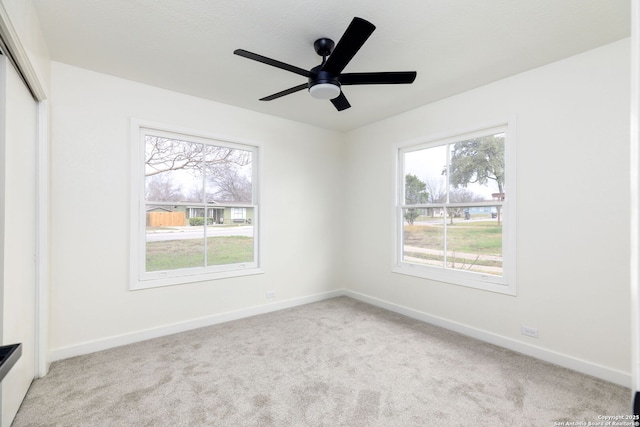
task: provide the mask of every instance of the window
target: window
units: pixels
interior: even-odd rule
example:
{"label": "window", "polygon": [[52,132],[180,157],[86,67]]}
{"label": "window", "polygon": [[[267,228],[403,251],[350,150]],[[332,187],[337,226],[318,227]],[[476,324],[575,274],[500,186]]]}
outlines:
{"label": "window", "polygon": [[240,275],[260,273],[258,261],[258,208],[257,180],[258,146],[169,130],[134,122],[133,127],[134,146],[132,150],[133,191],[132,216],[132,289],[137,289],[206,280]]}
{"label": "window", "polygon": [[397,147],[397,198],[395,214],[396,253],[395,272],[423,277],[455,284],[515,295],[515,185],[514,162],[515,156],[512,126],[506,124],[452,137],[440,138],[426,142],[403,144]]}
{"label": "window", "polygon": [[232,219],[235,220],[239,220],[241,221],[246,219],[246,208],[232,208]]}

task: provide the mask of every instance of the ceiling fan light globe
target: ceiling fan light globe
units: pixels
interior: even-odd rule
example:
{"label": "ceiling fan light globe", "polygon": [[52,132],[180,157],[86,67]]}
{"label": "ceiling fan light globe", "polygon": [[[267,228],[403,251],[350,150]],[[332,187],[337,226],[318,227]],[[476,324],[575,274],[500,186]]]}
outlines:
{"label": "ceiling fan light globe", "polygon": [[313,98],[320,99],[324,100],[333,99],[339,96],[341,92],[340,87],[334,84],[328,83],[319,83],[309,88],[309,92]]}

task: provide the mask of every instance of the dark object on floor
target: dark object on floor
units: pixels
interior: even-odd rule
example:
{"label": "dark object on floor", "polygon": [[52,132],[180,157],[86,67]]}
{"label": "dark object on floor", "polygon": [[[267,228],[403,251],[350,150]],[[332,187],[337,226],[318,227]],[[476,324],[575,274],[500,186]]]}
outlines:
{"label": "dark object on floor", "polygon": [[22,352],[22,344],[18,343],[19,344],[14,344],[0,347],[0,383],[6,375],[16,362],[21,356]]}

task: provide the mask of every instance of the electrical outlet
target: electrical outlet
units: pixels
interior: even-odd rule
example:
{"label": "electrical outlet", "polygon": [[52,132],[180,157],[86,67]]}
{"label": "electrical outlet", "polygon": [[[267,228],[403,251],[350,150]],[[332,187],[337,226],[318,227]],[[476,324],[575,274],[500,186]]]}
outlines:
{"label": "electrical outlet", "polygon": [[524,335],[529,336],[534,338],[538,338],[539,337],[538,333],[538,329],[531,327],[523,325],[521,327],[521,333]]}
{"label": "electrical outlet", "polygon": [[272,299],[276,297],[276,291],[274,290],[270,290],[266,292],[266,298],[268,299]]}

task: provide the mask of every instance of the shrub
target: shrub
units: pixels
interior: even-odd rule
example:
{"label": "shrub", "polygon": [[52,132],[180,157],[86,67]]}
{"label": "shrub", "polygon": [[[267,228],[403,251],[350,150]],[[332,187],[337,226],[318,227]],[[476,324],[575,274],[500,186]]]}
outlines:
{"label": "shrub", "polygon": [[[200,226],[204,225],[204,217],[191,217],[193,218],[189,218],[189,225],[192,226]],[[213,218],[208,217],[207,220],[207,225],[213,225],[214,223]]]}
{"label": "shrub", "polygon": [[191,217],[193,218],[189,218],[189,225],[192,226],[200,226],[204,225],[204,218],[202,217]]}

